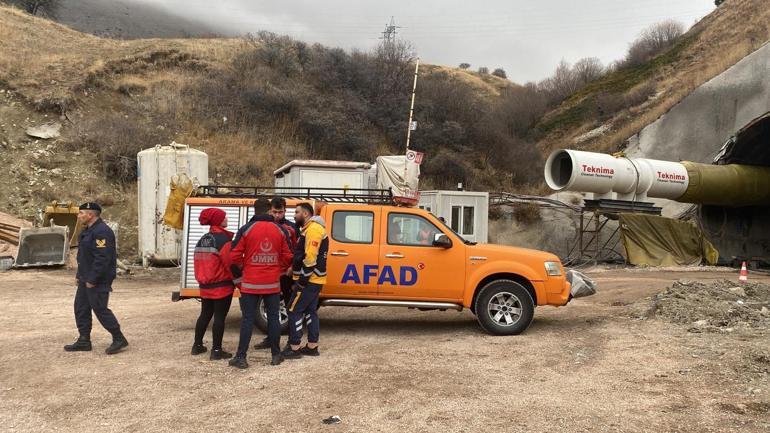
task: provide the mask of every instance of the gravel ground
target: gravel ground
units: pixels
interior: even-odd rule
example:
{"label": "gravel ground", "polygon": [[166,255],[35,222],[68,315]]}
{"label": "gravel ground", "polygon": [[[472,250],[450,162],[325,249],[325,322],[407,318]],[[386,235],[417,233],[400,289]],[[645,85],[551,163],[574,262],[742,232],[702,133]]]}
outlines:
{"label": "gravel ground", "polygon": [[[640,319],[633,311],[678,279],[704,282],[738,278],[734,272],[656,272],[632,273],[615,269],[591,275],[599,285],[598,295],[573,301],[567,308],[539,307],[532,325],[521,337],[493,337],[483,334],[469,312],[424,312],[395,309],[322,308],[322,357],[288,361],[277,367],[268,366],[268,352],[249,352],[249,370],[237,371],[220,362],[189,356],[194,323],[199,307],[196,301],[170,302],[170,293],[177,286],[174,270],[147,272],[118,279],[110,302],[131,344],[126,352],[110,357],[103,353],[111,338],[94,322],[94,352],[67,354],[61,348],[76,337],[72,308],[74,290],[72,270],[0,272],[0,302],[5,308],[0,324],[0,431],[127,432],[133,431],[219,431],[452,432],[477,431],[533,432],[553,431],[646,432],[767,432],[770,428],[770,350],[767,332],[690,333],[688,326],[654,318]],[[235,349],[239,314],[236,301],[227,322],[225,349]],[[338,414],[343,422],[324,426],[320,420]]]}

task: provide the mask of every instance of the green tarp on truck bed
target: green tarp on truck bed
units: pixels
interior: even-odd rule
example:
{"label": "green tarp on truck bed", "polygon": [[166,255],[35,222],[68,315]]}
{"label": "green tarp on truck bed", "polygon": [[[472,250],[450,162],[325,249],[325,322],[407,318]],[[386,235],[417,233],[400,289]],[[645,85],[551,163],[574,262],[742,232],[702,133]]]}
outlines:
{"label": "green tarp on truck bed", "polygon": [[715,248],[705,237],[701,229],[692,222],[677,220],[660,216],[636,214],[619,214],[620,229],[628,263],[635,265],[662,266],[690,266],[703,264],[716,265],[718,258],[718,252]]}

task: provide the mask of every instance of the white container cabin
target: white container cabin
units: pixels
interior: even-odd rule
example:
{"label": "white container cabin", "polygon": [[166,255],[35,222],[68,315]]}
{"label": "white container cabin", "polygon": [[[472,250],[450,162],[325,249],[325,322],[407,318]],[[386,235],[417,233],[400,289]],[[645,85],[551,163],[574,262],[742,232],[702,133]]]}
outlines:
{"label": "white container cabin", "polygon": [[274,171],[275,181],[275,186],[280,192],[280,188],[308,188],[312,194],[320,191],[312,188],[361,189],[369,189],[373,188],[375,173],[372,164],[364,162],[334,161],[321,160],[294,160]]}
{"label": "white container cabin", "polygon": [[444,219],[447,225],[468,241],[480,243],[488,243],[488,235],[489,194],[485,192],[439,190],[421,191],[418,207],[432,213],[436,216]]}
{"label": "white container cabin", "polygon": [[140,151],[137,156],[138,200],[138,218],[139,252],[142,258],[143,266],[177,264],[181,258],[181,231],[163,225],[163,217],[170,192],[170,183],[173,176],[179,174],[185,174],[196,183],[204,185],[208,183],[208,157],[206,153],[190,148],[189,146],[172,142],[169,146],[158,146]]}

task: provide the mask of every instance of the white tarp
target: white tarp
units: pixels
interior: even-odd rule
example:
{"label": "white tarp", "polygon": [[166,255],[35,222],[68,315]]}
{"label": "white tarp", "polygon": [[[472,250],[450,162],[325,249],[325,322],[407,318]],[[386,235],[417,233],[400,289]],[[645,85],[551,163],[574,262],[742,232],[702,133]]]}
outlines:
{"label": "white tarp", "polygon": [[419,164],[415,162],[414,158],[408,160],[406,156],[379,156],[376,161],[377,171],[377,189],[392,189],[393,196],[413,199],[417,197],[418,185],[420,171]]}

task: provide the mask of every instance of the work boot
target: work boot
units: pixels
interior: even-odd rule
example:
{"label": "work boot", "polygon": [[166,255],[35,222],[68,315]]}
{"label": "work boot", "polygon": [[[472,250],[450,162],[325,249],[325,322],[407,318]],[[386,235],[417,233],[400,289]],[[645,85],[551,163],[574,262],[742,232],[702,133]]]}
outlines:
{"label": "work boot", "polygon": [[320,354],[318,347],[318,345],[317,347],[311,349],[306,345],[299,349],[299,352],[304,356],[319,356]]}
{"label": "work boot", "polygon": [[210,360],[214,361],[215,360],[222,360],[232,358],[232,353],[226,352],[221,349],[213,349],[211,352],[210,356]]}
{"label": "work boot", "polygon": [[254,349],[257,350],[271,349],[271,344],[268,338],[264,338],[260,343],[255,344]]}
{"label": "work boot", "polygon": [[229,361],[229,365],[240,369],[246,369],[250,366],[249,365],[245,357],[237,356],[236,356]]}
{"label": "work boot", "polygon": [[286,348],[285,348],[283,352],[281,352],[281,355],[286,359],[297,359],[302,358],[302,354],[300,350],[292,350],[290,346]]}
{"label": "work boot", "polygon": [[119,333],[119,335],[113,337],[113,342],[105,351],[106,354],[111,355],[116,354],[126,348],[129,344],[123,335]]}
{"label": "work boot", "polygon": [[277,354],[272,356],[271,363],[272,366],[276,366],[280,364],[284,361],[284,358],[282,354],[280,353]]}
{"label": "work boot", "polygon": [[89,338],[80,336],[73,344],[63,346],[64,350],[68,352],[83,351],[92,351],[92,346]]}
{"label": "work boot", "polygon": [[191,351],[191,355],[198,355],[207,352],[207,348],[202,344],[194,344]]}

